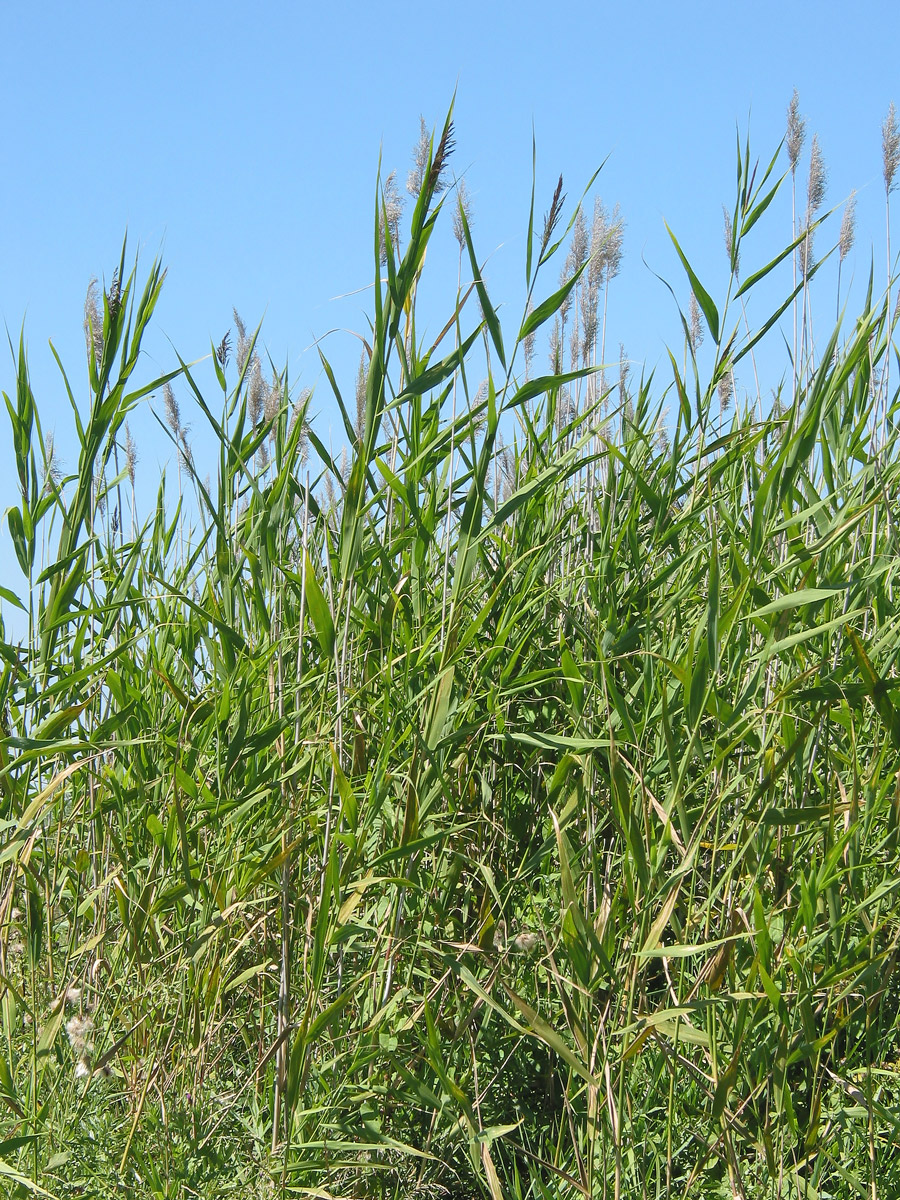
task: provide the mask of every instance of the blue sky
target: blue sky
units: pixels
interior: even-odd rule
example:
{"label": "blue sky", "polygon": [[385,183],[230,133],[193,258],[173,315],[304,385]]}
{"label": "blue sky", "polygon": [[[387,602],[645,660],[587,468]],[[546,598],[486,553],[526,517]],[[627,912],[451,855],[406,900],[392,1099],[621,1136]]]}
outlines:
{"label": "blue sky", "polygon": [[[34,388],[45,429],[55,429],[65,467],[76,465],[71,419],[47,340],[53,339],[81,399],[87,395],[81,315],[90,277],[110,277],[126,231],[145,271],[160,253],[169,273],[143,366],[148,376],[174,365],[171,343],[189,360],[201,358],[230,325],[233,304],[251,327],[264,316],[262,342],[278,366],[288,362],[294,387],[315,386],[320,431],[338,430],[313,345],[318,337],[351,396],[359,343],[341,329],[364,330],[370,298],[374,188],[379,158],[404,181],[421,113],[430,125],[441,122],[456,89],[454,170],[466,177],[473,204],[473,231],[493,299],[515,325],[524,297],[524,252],[534,131],[538,156],[536,208],[545,211],[560,170],[572,203],[596,167],[608,157],[595,189],[609,205],[619,202],[627,223],[623,269],[610,298],[609,345],[625,344],[631,361],[665,374],[664,345],[681,343],[673,302],[653,271],[672,281],[684,303],[687,289],[663,222],[669,223],[714,297],[726,284],[721,205],[734,201],[735,128],[750,129],[754,151],[767,160],[784,133],[786,107],[796,86],[810,134],[817,130],[829,171],[828,206],[858,189],[857,285],[865,281],[871,253],[884,286],[884,214],[880,130],[890,100],[900,101],[896,49],[900,24],[894,4],[869,3],[855,15],[842,5],[644,3],[638,6],[579,3],[501,5],[463,0],[451,6],[339,3],[316,5],[207,3],[38,3],[4,11],[0,66],[5,165],[0,227],[0,315],[15,340],[24,319]],[[152,495],[170,451],[147,408],[134,417],[143,487]],[[433,253],[435,322],[452,311],[457,256],[448,222]],[[788,194],[758,238],[758,265],[791,234]],[[0,434],[0,510],[11,501],[12,456],[7,433]],[[0,581],[20,583],[5,526],[0,534]],[[12,361],[0,353],[0,388],[14,391]],[[201,441],[200,421],[180,391],[187,417]],[[838,214],[819,248],[837,238]]]}

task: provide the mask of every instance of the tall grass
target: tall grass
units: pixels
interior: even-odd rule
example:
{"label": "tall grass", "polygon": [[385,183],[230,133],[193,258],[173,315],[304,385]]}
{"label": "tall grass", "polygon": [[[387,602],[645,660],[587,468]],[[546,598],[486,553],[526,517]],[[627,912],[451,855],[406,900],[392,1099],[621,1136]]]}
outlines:
{"label": "tall grass", "polygon": [[[374,306],[357,397],[349,398],[323,358],[350,452],[343,470],[307,421],[308,394],[294,400],[285,375],[264,384],[252,334],[213,349],[219,396],[205,396],[188,364],[139,388],[130,382],[164,277],[155,263],[142,290],[124,258],[90,325],[87,416],[72,395],[78,467],[61,479],[41,427],[21,342],[9,412],[21,500],[6,516],[25,585],[1,593],[27,613],[27,636],[0,644],[0,1104],[5,1110],[0,1173],[19,1194],[570,1197],[892,1197],[900,1191],[898,916],[900,807],[895,394],[881,397],[876,375],[891,353],[888,290],[816,346],[800,318],[794,392],[767,416],[753,397],[724,413],[720,386],[799,298],[805,315],[811,265],[771,318],[752,328],[744,300],[805,238],[797,229],[775,262],[752,265],[744,242],[792,170],[739,153],[726,302],[716,304],[685,256],[685,312],[666,387],[649,377],[601,388],[606,303],[582,302],[607,242],[598,238],[547,285],[572,229],[560,183],[542,222],[532,201],[526,252],[527,303],[518,328],[502,325],[483,279],[466,208],[445,185],[453,141],[450,120],[418,152],[411,214],[402,244],[395,190],[379,188],[374,223]],[[124,422],[141,398],[179,376],[219,453],[215,481],[201,481],[179,420],[169,423],[196,516],[164,494],[146,520],[124,520],[122,494],[133,494],[134,447]],[[429,345],[416,328],[416,291],[431,236],[454,223],[465,269],[441,336]],[[531,340],[572,302],[594,328],[545,376],[530,371]],[[699,369],[702,319],[713,367]]]}

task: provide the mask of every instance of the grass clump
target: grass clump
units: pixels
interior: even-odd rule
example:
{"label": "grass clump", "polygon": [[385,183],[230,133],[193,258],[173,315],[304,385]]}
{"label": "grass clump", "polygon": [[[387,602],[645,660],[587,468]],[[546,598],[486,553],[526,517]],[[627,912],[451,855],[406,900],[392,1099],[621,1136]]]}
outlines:
{"label": "grass clump", "polygon": [[[803,126],[796,121],[784,176],[739,153],[737,202],[727,216],[731,274],[725,302],[717,305],[676,243],[687,277],[682,346],[669,355],[670,385],[632,376],[624,350],[617,387],[604,383],[607,289],[621,262],[622,216],[596,205],[590,231],[577,205],[566,230],[563,180],[527,239],[527,298],[519,328],[504,328],[481,275],[466,198],[447,186],[453,126],[418,144],[405,245],[393,176],[377,193],[374,308],[353,402],[322,359],[347,435],[343,463],[324,446],[284,375],[264,379],[254,337],[240,322],[211,355],[221,395],[210,401],[185,363],[147,386],[130,383],[164,275],[155,263],[141,292],[123,257],[109,290],[91,289],[85,321],[91,402],[75,412],[78,462],[65,476],[43,434],[21,343],[9,413],[21,501],[6,516],[25,586],[1,592],[28,620],[24,638],[0,643],[0,1102],[6,1111],[0,1171],[21,1194],[504,1196],[891,1196],[898,1190],[900,787],[896,393],[887,394],[891,291],[816,344],[810,329],[811,254],[775,315],[752,327],[746,301],[762,280],[809,245],[821,197],[775,261],[754,267],[746,239],[799,159]],[[129,413],[151,390],[162,390],[187,504],[137,519]],[[460,247],[461,285],[438,341],[426,344],[416,328],[416,289],[437,222],[451,225]],[[768,412],[735,389],[735,368],[794,312],[793,389]],[[214,481],[201,480],[171,384],[177,379],[207,426],[219,459]],[[534,337],[549,334],[551,371],[534,375]],[[543,283],[556,254],[567,255],[558,284]]]}

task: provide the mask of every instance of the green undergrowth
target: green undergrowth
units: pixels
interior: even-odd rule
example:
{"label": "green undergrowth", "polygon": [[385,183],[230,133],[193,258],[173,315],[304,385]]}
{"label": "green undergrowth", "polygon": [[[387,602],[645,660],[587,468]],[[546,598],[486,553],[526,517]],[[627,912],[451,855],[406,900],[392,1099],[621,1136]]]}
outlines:
{"label": "green undergrowth", "polygon": [[[598,356],[596,311],[570,371],[558,346],[549,372],[534,374],[531,340],[588,312],[601,243],[555,281],[571,222],[560,191],[527,231],[527,304],[518,327],[497,317],[456,191],[441,189],[453,140],[449,121],[430,146],[403,244],[379,187],[375,219],[373,312],[355,401],[323,363],[345,424],[346,462],[333,461],[284,374],[263,385],[253,336],[215,349],[218,395],[204,394],[187,364],[146,385],[132,380],[164,276],[155,264],[143,287],[124,261],[89,322],[89,404],[73,403],[78,466],[64,478],[53,472],[21,345],[8,407],[20,500],[5,516],[24,584],[7,575],[1,592],[28,632],[0,646],[0,1177],[13,1195],[98,1196],[809,1197],[900,1195],[900,981],[897,976],[900,809],[896,391],[889,393],[890,293],[827,335],[802,340],[776,404],[722,403],[736,366],[806,303],[814,267],[757,328],[745,322],[745,298],[797,248],[738,277],[739,252],[789,174],[740,150],[728,295],[714,300],[682,258],[713,365],[701,373],[688,305],[664,374],[610,388]],[[211,482],[199,477],[176,411],[170,414],[185,504],[136,513],[127,414],[174,379],[219,461]],[[417,334],[416,293],[430,237],[456,218],[463,281],[435,345]]]}

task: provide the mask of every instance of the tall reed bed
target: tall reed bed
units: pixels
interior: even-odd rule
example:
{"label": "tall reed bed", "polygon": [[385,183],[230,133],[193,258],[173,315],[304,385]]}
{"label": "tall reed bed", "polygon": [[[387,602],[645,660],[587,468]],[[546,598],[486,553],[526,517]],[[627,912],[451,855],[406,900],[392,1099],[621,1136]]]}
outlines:
{"label": "tall reed bed", "polygon": [[[124,260],[85,315],[91,398],[85,416],[73,398],[78,467],[63,477],[40,422],[21,343],[9,413],[21,500],[6,516],[25,587],[3,582],[3,600],[22,609],[28,635],[0,645],[0,1100],[4,1113],[0,1174],[17,1195],[592,1197],[891,1197],[900,1191],[898,916],[900,783],[896,389],[890,393],[891,289],[817,342],[809,330],[815,195],[779,258],[741,268],[743,242],[798,166],[796,140],[766,166],[741,148],[727,249],[732,274],[724,301],[715,302],[676,243],[687,277],[670,382],[605,374],[605,300],[621,254],[621,217],[597,206],[591,227],[557,187],[542,220],[533,197],[526,247],[527,303],[518,327],[502,325],[483,280],[464,192],[448,186],[453,138],[450,118],[417,152],[405,238],[393,178],[376,193],[373,310],[354,397],[322,362],[346,431],[347,459],[335,462],[284,375],[264,379],[254,338],[241,324],[211,354],[220,394],[206,396],[186,363],[146,386],[131,383],[164,274],[155,263],[143,287]],[[186,504],[136,516],[130,412],[150,391],[163,392]],[[451,224],[460,246],[460,288],[433,345],[416,328],[416,289],[438,224]],[[792,391],[770,410],[735,395],[734,369],[796,314]],[[203,418],[219,458],[215,480],[199,478],[171,381]],[[776,313],[754,327],[744,300],[788,258],[799,270]],[[551,370],[535,372],[534,336],[550,334]],[[713,366],[701,373],[696,351],[705,336]]]}

